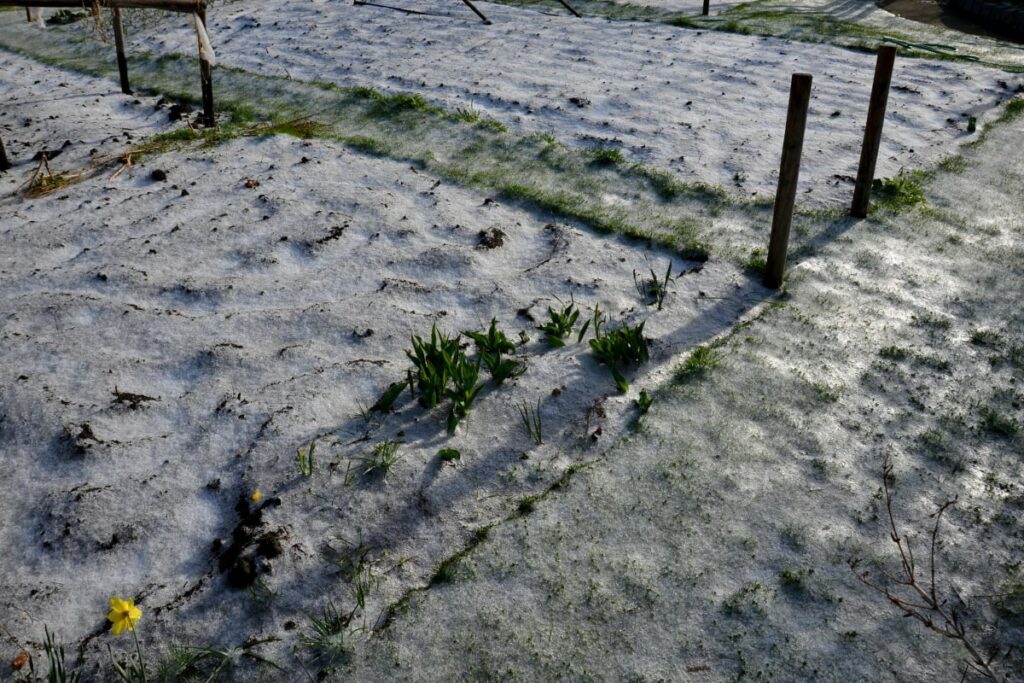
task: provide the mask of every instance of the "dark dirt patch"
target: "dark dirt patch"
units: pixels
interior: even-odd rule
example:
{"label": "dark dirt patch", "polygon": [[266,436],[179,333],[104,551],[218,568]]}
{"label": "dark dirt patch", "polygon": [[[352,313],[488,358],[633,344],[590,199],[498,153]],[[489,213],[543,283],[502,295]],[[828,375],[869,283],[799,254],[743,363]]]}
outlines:
{"label": "dark dirt patch", "polygon": [[503,246],[506,235],[503,231],[497,228],[492,228],[487,230],[483,230],[478,233],[478,248],[487,249],[493,249]]}

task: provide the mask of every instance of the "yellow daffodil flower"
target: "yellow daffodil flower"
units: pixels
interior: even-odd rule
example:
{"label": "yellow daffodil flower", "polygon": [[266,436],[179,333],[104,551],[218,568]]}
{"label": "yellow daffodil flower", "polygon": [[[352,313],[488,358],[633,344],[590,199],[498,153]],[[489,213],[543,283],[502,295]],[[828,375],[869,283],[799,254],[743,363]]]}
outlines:
{"label": "yellow daffodil flower", "polygon": [[132,600],[115,597],[111,597],[109,602],[110,610],[107,616],[108,621],[112,622],[112,626],[111,630],[114,635],[120,635],[127,631],[134,631],[135,624],[142,616],[142,610],[135,606]]}
{"label": "yellow daffodil flower", "polygon": [[252,502],[257,503],[262,499],[263,495],[258,489],[251,494],[251,498]]}

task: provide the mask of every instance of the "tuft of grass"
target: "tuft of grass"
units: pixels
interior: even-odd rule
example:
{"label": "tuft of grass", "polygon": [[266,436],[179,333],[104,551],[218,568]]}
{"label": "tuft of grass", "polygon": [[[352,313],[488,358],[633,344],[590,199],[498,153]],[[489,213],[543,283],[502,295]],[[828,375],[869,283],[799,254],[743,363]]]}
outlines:
{"label": "tuft of grass", "polygon": [[780,573],[780,582],[783,587],[795,592],[803,592],[807,590],[806,580],[815,572],[813,568],[795,570],[785,569]]}
{"label": "tuft of grass", "polygon": [[657,311],[662,311],[664,299],[667,295],[669,285],[675,280],[671,275],[673,264],[670,259],[665,274],[660,278],[652,268],[649,269],[651,278],[645,279],[638,278],[637,270],[633,271],[634,284],[637,291],[645,305],[657,304]]}
{"label": "tuft of grass", "polygon": [[974,345],[994,348],[1000,346],[1002,342],[1002,337],[994,331],[982,329],[977,329],[971,332],[970,341]]}
{"label": "tuft of grass", "polygon": [[913,352],[904,348],[895,346],[883,347],[879,352],[879,355],[883,358],[894,361],[902,361],[912,357]]}
{"label": "tuft of grass", "polygon": [[369,136],[361,135],[355,135],[351,136],[342,136],[340,139],[344,144],[356,151],[373,156],[387,156],[392,153],[391,147],[388,143]]}
{"label": "tuft of grass", "polygon": [[540,400],[538,399],[535,407],[531,407],[525,400],[518,408],[522,423],[526,432],[538,446],[543,444],[543,428],[540,407]]}
{"label": "tuft of grass", "polygon": [[536,506],[540,499],[537,495],[523,497],[517,505],[517,509],[520,515],[526,515],[535,510]]}
{"label": "tuft of grass", "polygon": [[1016,435],[1020,430],[1020,426],[1016,421],[990,406],[982,408],[981,414],[982,420],[981,425],[983,429],[997,436],[1004,438],[1010,438]]}
{"label": "tuft of grass", "polygon": [[695,348],[676,372],[676,380],[690,381],[704,378],[714,369],[720,365],[722,357],[713,345],[702,345]]}
{"label": "tuft of grass", "polygon": [[347,631],[352,615],[339,612],[335,605],[329,601],[319,617],[311,616],[308,630],[299,636],[299,644],[303,647],[314,651],[314,661],[323,661],[328,664],[346,660],[350,654],[351,650],[346,640],[347,636]]}
{"label": "tuft of grass", "polygon": [[613,166],[623,164],[625,161],[620,150],[612,148],[599,148],[588,151],[592,159],[592,163],[599,166]]}
{"label": "tuft of grass", "polygon": [[923,173],[914,171],[908,172],[901,170],[896,177],[874,180],[872,186],[872,194],[875,200],[873,208],[878,209],[885,209],[895,213],[905,209],[914,207],[926,202],[922,181]]}
{"label": "tuft of grass", "polygon": [[358,464],[358,474],[367,479],[384,479],[400,456],[399,451],[399,442],[391,440],[386,440],[375,445],[371,452],[353,458]]}

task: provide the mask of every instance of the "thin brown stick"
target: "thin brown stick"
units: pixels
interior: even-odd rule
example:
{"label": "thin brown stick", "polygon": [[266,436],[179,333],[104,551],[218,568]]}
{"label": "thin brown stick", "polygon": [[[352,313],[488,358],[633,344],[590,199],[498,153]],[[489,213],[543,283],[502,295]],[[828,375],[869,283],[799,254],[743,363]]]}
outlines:
{"label": "thin brown stick", "polygon": [[916,620],[930,630],[952,640],[959,642],[966,652],[964,677],[969,669],[990,680],[1000,680],[991,665],[999,654],[999,648],[986,658],[969,636],[961,614],[966,605],[960,596],[956,594],[957,603],[950,608],[947,600],[938,598],[936,571],[936,554],[941,521],[945,512],[956,503],[957,498],[942,503],[933,515],[935,521],[931,531],[928,575],[928,586],[922,586],[918,577],[912,549],[908,540],[902,536],[897,525],[893,508],[895,486],[891,459],[887,456],[883,463],[883,487],[891,539],[899,552],[902,576],[893,576],[884,571],[879,572],[891,583],[910,591],[916,596],[916,600],[905,598],[870,578],[870,572],[857,570],[857,560],[851,561],[851,568],[862,583],[881,594],[907,617]]}

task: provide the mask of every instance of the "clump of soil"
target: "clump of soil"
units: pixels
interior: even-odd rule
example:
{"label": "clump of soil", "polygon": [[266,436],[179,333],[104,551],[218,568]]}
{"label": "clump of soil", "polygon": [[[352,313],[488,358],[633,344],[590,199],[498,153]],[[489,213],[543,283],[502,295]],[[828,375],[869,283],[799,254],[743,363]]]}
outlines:
{"label": "clump of soil", "polygon": [[492,229],[480,231],[478,235],[478,247],[485,249],[493,249],[503,246],[506,235],[503,231],[497,228],[490,228]]}

